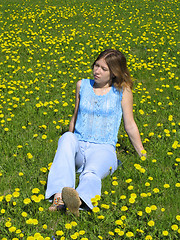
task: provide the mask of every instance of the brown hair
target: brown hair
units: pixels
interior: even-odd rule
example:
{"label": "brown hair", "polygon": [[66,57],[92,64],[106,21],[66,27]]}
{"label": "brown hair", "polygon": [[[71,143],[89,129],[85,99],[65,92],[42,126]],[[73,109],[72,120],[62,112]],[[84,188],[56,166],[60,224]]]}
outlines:
{"label": "brown hair", "polygon": [[110,72],[112,76],[112,82],[117,89],[121,91],[122,87],[129,87],[132,89],[133,84],[129,71],[127,67],[126,59],[124,55],[124,54],[117,50],[111,49],[106,49],[105,51],[101,52],[97,58],[92,65],[92,67],[93,69],[96,62],[97,61],[103,58],[108,66],[110,70]]}

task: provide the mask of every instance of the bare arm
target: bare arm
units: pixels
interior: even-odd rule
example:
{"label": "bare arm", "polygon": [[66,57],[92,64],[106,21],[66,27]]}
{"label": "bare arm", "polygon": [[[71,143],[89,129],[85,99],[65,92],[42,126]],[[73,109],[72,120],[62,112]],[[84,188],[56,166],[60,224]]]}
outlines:
{"label": "bare arm", "polygon": [[139,156],[145,155],[140,151],[144,150],[141,140],[138,128],[134,120],[133,113],[133,96],[132,92],[130,88],[125,88],[123,92],[122,105],[123,114],[124,126],[125,130],[127,133],[135,149]]}
{"label": "bare arm", "polygon": [[79,93],[81,84],[81,80],[77,82],[76,89],[76,93],[75,106],[74,113],[70,122],[69,129],[70,132],[74,132],[75,125],[77,117],[78,110],[79,104]]}

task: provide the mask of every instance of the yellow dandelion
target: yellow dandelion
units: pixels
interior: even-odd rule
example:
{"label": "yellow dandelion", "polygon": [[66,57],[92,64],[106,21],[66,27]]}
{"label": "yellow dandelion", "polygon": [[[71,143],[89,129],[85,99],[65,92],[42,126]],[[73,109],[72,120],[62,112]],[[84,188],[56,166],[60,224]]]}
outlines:
{"label": "yellow dandelion", "polygon": [[99,207],[95,207],[91,210],[95,213],[96,213],[100,211]]}
{"label": "yellow dandelion", "polygon": [[128,232],[127,231],[126,236],[130,238],[130,237],[134,237],[134,233],[132,232]]}
{"label": "yellow dandelion", "polygon": [[33,188],[32,191],[32,193],[39,193],[40,190],[37,188]]}
{"label": "yellow dandelion", "polygon": [[5,209],[1,209],[0,213],[1,211],[1,214],[4,214],[6,212]]}
{"label": "yellow dandelion", "polygon": [[10,221],[9,221],[5,223],[5,226],[9,228],[10,226],[11,228],[11,224],[12,225]]}
{"label": "yellow dandelion", "polygon": [[114,233],[111,231],[109,231],[108,234],[112,236],[114,236]]}
{"label": "yellow dandelion", "polygon": [[152,240],[153,239],[151,235],[147,235],[145,238],[145,240]]}
{"label": "yellow dandelion", "polygon": [[98,219],[103,220],[105,217],[102,215],[101,215],[97,217]]}
{"label": "yellow dandelion", "polygon": [[132,179],[128,179],[127,178],[126,183],[128,183],[132,182]]}
{"label": "yellow dandelion", "polygon": [[101,204],[101,207],[105,209],[109,209],[110,208],[109,205],[105,204]]}
{"label": "yellow dandelion", "polygon": [[164,236],[168,236],[169,232],[165,230],[162,232],[163,237]]}
{"label": "yellow dandelion", "polygon": [[56,231],[56,235],[59,236],[65,235],[63,234],[65,233],[61,230],[57,230],[59,231]]}
{"label": "yellow dandelion", "polygon": [[123,236],[124,235],[124,231],[120,230],[122,231],[119,231],[118,234],[119,236]]}
{"label": "yellow dandelion", "polygon": [[120,220],[117,220],[116,219],[115,224],[119,225],[123,225],[123,221],[119,219]]}
{"label": "yellow dandelion", "polygon": [[150,209],[154,211],[157,210],[157,206],[155,205],[153,205],[149,208],[152,208]]}
{"label": "yellow dandelion", "polygon": [[32,159],[33,157],[31,153],[27,153],[27,155],[28,159]]}
{"label": "yellow dandelion", "polygon": [[121,195],[120,198],[120,199],[124,200],[122,199],[126,199],[126,196],[125,195]]}
{"label": "yellow dandelion", "polygon": [[45,223],[43,226],[43,229],[47,229],[47,225]]}
{"label": "yellow dandelion", "polygon": [[150,207],[146,207],[145,210],[145,212],[149,214],[150,212],[151,214],[151,210],[152,211]]}
{"label": "yellow dandelion", "polygon": [[26,212],[22,212],[21,214],[23,217],[27,217],[27,213]]}
{"label": "yellow dandelion", "polygon": [[25,200],[24,198],[24,202],[23,200],[24,204],[26,204],[26,205],[30,203],[32,201],[28,198],[26,198]]}
{"label": "yellow dandelion", "polygon": [[77,222],[73,221],[70,223],[73,227],[76,226],[77,226]]}
{"label": "yellow dandelion", "polygon": [[72,227],[73,226],[69,223],[66,223],[65,226],[66,229],[71,229]]}
{"label": "yellow dandelion", "polygon": [[141,158],[142,161],[145,161],[146,159],[145,155],[144,157],[143,155]]}
{"label": "yellow dandelion", "polygon": [[173,231],[177,231],[178,229],[178,225],[174,224],[171,226],[171,228]]}
{"label": "yellow dandelion", "polygon": [[155,193],[159,193],[159,189],[158,188],[154,188],[153,191]]}
{"label": "yellow dandelion", "polygon": [[137,213],[140,217],[141,215],[142,217],[143,213],[142,211],[138,211]]}
{"label": "yellow dandelion", "polygon": [[44,141],[47,137],[47,135],[42,135],[42,139],[44,139]]}
{"label": "yellow dandelion", "polygon": [[117,181],[113,181],[112,184],[113,186],[117,186],[118,184],[118,182]]}
{"label": "yellow dandelion", "polygon": [[149,226],[151,227],[155,225],[154,221],[150,220],[148,223]]}
{"label": "yellow dandelion", "polygon": [[121,209],[121,211],[127,211],[128,209],[128,207],[126,206],[122,206]]}

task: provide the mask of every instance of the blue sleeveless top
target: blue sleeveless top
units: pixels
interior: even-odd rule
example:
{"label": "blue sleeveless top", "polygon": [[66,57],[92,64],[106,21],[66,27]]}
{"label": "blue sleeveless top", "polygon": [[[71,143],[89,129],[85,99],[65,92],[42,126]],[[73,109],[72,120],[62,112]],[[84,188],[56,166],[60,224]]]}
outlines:
{"label": "blue sleeveless top", "polygon": [[81,83],[80,90],[80,99],[77,118],[75,126],[75,130],[74,133],[80,141],[84,141],[96,143],[110,144],[115,147],[117,142],[117,138],[119,127],[121,122],[122,114],[121,99],[122,101],[122,90],[118,91],[113,85],[108,93],[102,96],[96,95],[93,89],[94,80],[88,79],[83,79]]}

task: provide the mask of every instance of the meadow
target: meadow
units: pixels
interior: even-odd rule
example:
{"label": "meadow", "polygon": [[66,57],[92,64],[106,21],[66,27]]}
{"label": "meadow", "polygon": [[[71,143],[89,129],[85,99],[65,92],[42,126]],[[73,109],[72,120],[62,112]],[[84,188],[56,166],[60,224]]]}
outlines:
{"label": "meadow", "polygon": [[[9,0],[0,2],[0,155],[0,240],[37,239],[53,240],[78,239],[84,240],[141,239],[146,240],[169,239],[174,240],[180,238],[180,156],[179,152],[180,142],[180,117],[179,90],[180,62],[179,1],[158,0],[105,0],[98,1],[92,0],[80,1],[70,0]],[[143,144],[147,152],[147,157],[140,158],[133,148],[123,127],[123,121],[120,127],[117,146],[117,155],[122,164],[115,173],[103,180],[102,195],[92,200],[95,206],[92,212],[81,211],[79,219],[70,214],[62,214],[58,212],[48,212],[49,202],[44,197],[48,173],[55,154],[59,137],[68,130],[68,125],[74,110],[76,82],[83,78],[92,78],[91,64],[100,52],[108,47],[118,49],[125,54],[134,84],[133,90],[134,98],[134,116],[140,132]]]}

